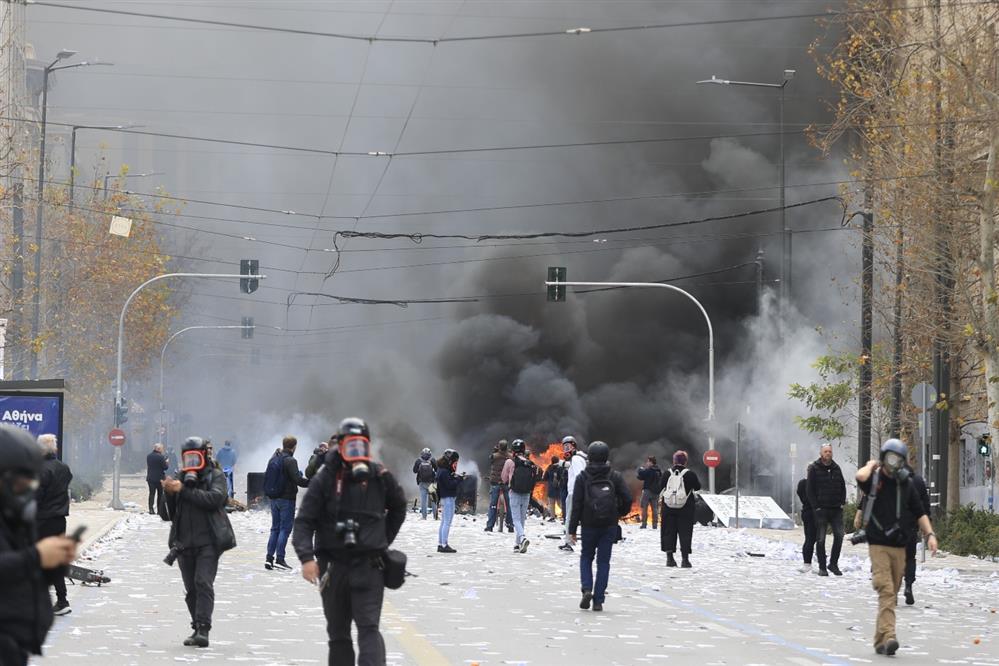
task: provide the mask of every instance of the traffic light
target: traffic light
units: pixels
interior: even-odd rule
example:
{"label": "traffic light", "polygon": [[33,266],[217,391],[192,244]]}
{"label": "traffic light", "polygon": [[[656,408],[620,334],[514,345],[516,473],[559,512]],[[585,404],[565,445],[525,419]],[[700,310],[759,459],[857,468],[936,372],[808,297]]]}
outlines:
{"label": "traffic light", "polygon": [[980,456],[986,457],[990,456],[991,452],[991,439],[990,435],[984,435],[978,439],[978,451]]}
{"label": "traffic light", "polygon": [[116,426],[120,426],[128,421],[128,406],[127,401],[123,396],[120,401],[115,406],[115,422]]}
{"label": "traffic light", "polygon": [[252,339],[254,331],[254,317],[242,317],[242,326],[241,335],[242,339]]}
{"label": "traffic light", "polygon": [[[550,302],[565,302],[566,298],[566,287],[559,285],[547,285],[547,300]],[[564,267],[548,267],[548,277],[547,282],[566,282],[567,269]]]}
{"label": "traffic light", "polygon": [[[242,259],[240,262],[240,275],[259,275],[259,261],[255,259]],[[240,290],[244,293],[252,293],[258,289],[259,279],[240,278]]]}

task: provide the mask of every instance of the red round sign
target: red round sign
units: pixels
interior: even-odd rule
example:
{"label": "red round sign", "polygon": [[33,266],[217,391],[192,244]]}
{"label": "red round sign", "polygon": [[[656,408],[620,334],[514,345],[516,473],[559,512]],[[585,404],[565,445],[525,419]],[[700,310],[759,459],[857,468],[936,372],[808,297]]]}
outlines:
{"label": "red round sign", "polygon": [[721,462],[721,458],[720,453],[716,450],[707,450],[703,455],[702,460],[705,465],[710,468],[715,468],[719,466]]}
{"label": "red round sign", "polygon": [[111,445],[116,446],[123,446],[126,441],[126,436],[124,431],[116,428],[117,429],[113,429],[109,432],[108,439]]}

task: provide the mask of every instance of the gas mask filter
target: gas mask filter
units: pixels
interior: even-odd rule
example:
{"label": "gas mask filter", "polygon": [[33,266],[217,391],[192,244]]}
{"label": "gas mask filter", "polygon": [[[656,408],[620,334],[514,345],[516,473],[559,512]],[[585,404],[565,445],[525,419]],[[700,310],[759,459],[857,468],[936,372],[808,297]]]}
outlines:
{"label": "gas mask filter", "polygon": [[14,523],[29,524],[35,522],[37,507],[35,492],[38,486],[38,480],[21,474],[7,472],[0,481],[0,509],[6,519]]}
{"label": "gas mask filter", "polygon": [[345,463],[350,466],[352,478],[357,481],[364,481],[370,477],[370,441],[365,437],[358,435],[352,435],[341,440],[339,444],[340,456]]}

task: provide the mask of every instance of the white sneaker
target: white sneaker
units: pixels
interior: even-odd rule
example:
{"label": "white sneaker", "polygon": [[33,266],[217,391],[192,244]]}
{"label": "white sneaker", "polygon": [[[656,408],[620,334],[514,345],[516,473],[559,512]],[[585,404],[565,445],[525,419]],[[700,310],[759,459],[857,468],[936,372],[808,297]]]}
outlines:
{"label": "white sneaker", "polygon": [[799,572],[804,573],[808,573],[812,571],[812,565],[810,564],[803,564],[803,565],[799,567]]}

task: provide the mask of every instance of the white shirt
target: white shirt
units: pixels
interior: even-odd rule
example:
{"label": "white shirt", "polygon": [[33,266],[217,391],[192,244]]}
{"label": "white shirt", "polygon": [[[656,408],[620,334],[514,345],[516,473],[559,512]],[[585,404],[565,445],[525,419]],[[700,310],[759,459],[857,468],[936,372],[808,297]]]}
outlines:
{"label": "white shirt", "polygon": [[576,479],[581,472],[584,471],[587,464],[587,458],[586,454],[580,451],[576,451],[571,458],[569,463],[568,478],[568,494],[572,496]]}

